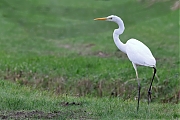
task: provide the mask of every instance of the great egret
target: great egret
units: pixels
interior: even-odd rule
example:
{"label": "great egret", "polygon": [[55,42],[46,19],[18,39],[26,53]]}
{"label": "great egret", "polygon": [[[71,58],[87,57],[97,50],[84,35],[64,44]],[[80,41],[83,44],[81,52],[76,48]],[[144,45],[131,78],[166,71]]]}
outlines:
{"label": "great egret", "polygon": [[119,50],[120,50],[126,54],[127,54],[128,57],[130,61],[131,61],[136,73],[137,80],[138,84],[138,97],[137,112],[139,108],[140,92],[141,88],[140,83],[138,78],[137,65],[145,66],[150,67],[152,67],[154,69],[154,73],[152,78],[148,92],[148,105],[151,100],[151,89],[154,77],[156,73],[156,61],[152,54],[150,50],[146,45],[139,41],[133,38],[128,40],[125,44],[120,41],[119,36],[120,35],[124,32],[125,29],[124,24],[121,18],[117,16],[113,15],[110,15],[110,16],[102,18],[97,18],[93,20],[101,20],[110,21],[114,22],[118,24],[119,28],[114,30],[113,34],[113,38],[115,43]]}

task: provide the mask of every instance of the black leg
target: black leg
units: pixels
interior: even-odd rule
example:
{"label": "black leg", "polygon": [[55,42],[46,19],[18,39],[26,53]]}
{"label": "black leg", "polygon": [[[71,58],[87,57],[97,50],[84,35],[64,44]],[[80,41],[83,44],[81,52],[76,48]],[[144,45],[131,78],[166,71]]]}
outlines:
{"label": "black leg", "polygon": [[138,99],[137,110],[138,113],[139,107],[140,95],[140,93],[141,87],[139,83],[138,84]]}
{"label": "black leg", "polygon": [[150,103],[151,99],[151,91],[152,85],[156,72],[156,68],[154,67],[153,66],[154,72],[150,85],[148,92],[148,105]]}

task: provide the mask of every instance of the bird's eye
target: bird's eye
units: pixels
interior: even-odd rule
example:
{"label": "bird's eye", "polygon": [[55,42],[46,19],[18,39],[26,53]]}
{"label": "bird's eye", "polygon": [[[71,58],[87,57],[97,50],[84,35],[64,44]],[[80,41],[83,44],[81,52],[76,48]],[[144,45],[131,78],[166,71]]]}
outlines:
{"label": "bird's eye", "polygon": [[112,19],[112,17],[108,18],[111,19]]}

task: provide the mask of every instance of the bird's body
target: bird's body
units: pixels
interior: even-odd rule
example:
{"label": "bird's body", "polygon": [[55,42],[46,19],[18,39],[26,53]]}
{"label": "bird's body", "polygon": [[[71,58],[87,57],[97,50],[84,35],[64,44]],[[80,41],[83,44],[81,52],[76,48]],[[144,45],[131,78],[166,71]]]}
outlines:
{"label": "bird's body", "polygon": [[141,42],[135,39],[131,39],[127,41],[125,45],[126,45],[126,53],[130,61],[137,65],[145,66],[154,67],[156,66],[156,61],[151,52],[147,46]]}
{"label": "bird's body", "polygon": [[137,65],[146,66],[154,68],[154,72],[153,76],[148,92],[148,103],[150,102],[151,98],[151,88],[154,77],[156,73],[156,61],[150,50],[146,45],[139,41],[133,38],[128,40],[125,44],[121,42],[120,38],[119,40],[119,35],[121,35],[124,31],[125,29],[124,24],[121,18],[117,16],[113,15],[110,15],[110,16],[103,18],[97,18],[93,20],[102,20],[111,21],[117,23],[119,28],[114,30],[113,34],[113,38],[115,43],[119,50],[120,50],[126,54],[128,54],[127,55],[129,59],[132,63],[135,70],[138,83],[138,91],[139,89],[138,96],[138,101],[137,112],[139,108],[140,93],[140,89],[141,89],[139,80],[138,79]]}

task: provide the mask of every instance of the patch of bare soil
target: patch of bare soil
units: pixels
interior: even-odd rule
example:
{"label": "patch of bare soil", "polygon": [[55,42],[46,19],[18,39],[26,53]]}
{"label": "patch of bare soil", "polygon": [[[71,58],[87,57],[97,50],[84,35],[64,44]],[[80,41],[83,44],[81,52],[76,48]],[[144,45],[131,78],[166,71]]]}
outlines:
{"label": "patch of bare soil", "polygon": [[[72,111],[57,111],[47,112],[36,110],[28,111],[22,110],[24,111],[0,111],[0,119],[8,120],[11,119],[19,120],[20,119],[57,119],[55,118],[60,119],[60,118],[64,119],[66,118],[73,119],[85,119],[89,116],[87,116],[88,113],[84,110],[78,109],[80,110]],[[72,102],[61,102],[60,105],[63,106],[77,106],[82,105],[82,103]]]}
{"label": "patch of bare soil", "polygon": [[[165,2],[169,0],[137,0],[138,2],[142,2],[142,3],[146,2],[147,3],[147,7],[151,7],[153,5],[158,2]],[[170,6],[171,11],[172,10],[175,10],[180,9],[180,1],[178,0],[176,0],[173,5]]]}
{"label": "patch of bare soil", "polygon": [[171,6],[171,10],[175,10],[180,9],[180,1],[179,0],[177,1]]}
{"label": "patch of bare soil", "polygon": [[102,57],[106,57],[110,56],[110,55],[101,51],[100,50],[97,54],[96,52],[96,56]]}
{"label": "patch of bare soil", "polygon": [[90,55],[98,56],[99,57],[104,58],[107,57],[105,58],[115,56],[119,58],[127,58],[126,54],[125,54],[119,50],[117,49],[115,52],[111,53],[106,53],[102,51],[98,51],[91,54]]}
{"label": "patch of bare soil", "polygon": [[64,116],[62,115],[65,114],[60,111],[55,111],[46,113],[46,112],[35,110],[31,111],[16,111],[6,112],[2,112],[0,115],[0,119],[17,119],[15,120],[24,119],[34,119],[32,118],[41,119],[50,119],[55,118],[60,116]]}

